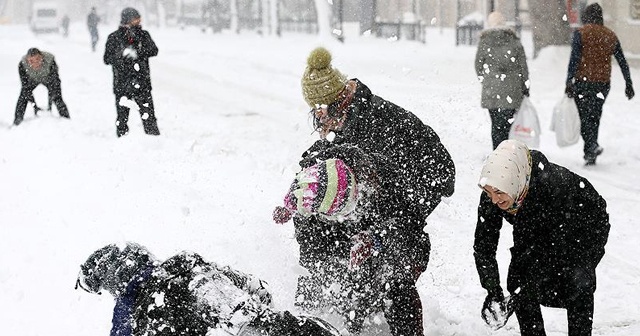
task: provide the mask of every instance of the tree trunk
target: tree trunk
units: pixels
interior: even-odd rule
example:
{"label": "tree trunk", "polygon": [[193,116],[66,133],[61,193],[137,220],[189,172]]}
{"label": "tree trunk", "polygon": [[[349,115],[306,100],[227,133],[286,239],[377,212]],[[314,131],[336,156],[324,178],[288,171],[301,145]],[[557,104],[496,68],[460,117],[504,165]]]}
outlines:
{"label": "tree trunk", "polygon": [[530,15],[531,19],[533,37],[534,51],[533,58],[537,57],[541,49],[550,45],[566,45],[571,43],[571,29],[569,25],[566,9],[565,0],[529,0]]}
{"label": "tree trunk", "polygon": [[318,29],[318,34],[323,38],[328,38],[332,36],[331,17],[332,10],[331,6],[328,1],[324,0],[314,0],[316,8]]}

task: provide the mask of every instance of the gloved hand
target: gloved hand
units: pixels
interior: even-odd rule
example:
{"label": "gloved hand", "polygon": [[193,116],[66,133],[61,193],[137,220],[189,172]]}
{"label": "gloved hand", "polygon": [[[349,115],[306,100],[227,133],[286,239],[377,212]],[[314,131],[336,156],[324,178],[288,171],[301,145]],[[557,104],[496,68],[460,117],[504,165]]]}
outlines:
{"label": "gloved hand", "polygon": [[575,94],[574,84],[568,83],[567,82],[565,90],[565,94],[566,94],[568,98],[574,98]]}
{"label": "gloved hand", "polygon": [[283,224],[289,221],[292,217],[292,213],[286,208],[281,206],[277,206],[274,210],[272,216],[273,214],[273,219],[275,223],[279,224]]}
{"label": "gloved hand", "polygon": [[349,270],[354,270],[358,268],[369,258],[382,250],[382,246],[379,237],[368,231],[363,231],[351,237],[352,246],[350,252]]}
{"label": "gloved hand", "polygon": [[530,95],[529,89],[525,87],[525,89],[524,87],[522,91],[523,95],[523,96],[527,97],[531,96]]}
{"label": "gloved hand", "polygon": [[136,50],[131,46],[125,48],[122,53],[123,57],[132,59],[134,60],[138,58],[138,55]]}
{"label": "gloved hand", "polygon": [[633,87],[631,83],[627,83],[626,87],[625,92],[626,97],[630,100],[634,97],[635,93]]}
{"label": "gloved hand", "polygon": [[481,314],[483,319],[492,329],[497,330],[504,326],[507,322],[509,317],[513,314],[514,309],[514,305],[511,297],[504,298],[500,285],[496,288],[489,292],[484,302]]}

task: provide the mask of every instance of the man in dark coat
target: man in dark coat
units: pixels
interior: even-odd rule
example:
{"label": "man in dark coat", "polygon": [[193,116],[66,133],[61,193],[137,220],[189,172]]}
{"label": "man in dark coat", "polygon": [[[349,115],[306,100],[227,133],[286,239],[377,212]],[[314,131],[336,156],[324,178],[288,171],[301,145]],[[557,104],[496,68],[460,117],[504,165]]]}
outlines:
{"label": "man in dark coat", "polygon": [[596,267],[604,254],[610,228],[605,199],[601,197],[588,180],[564,168],[548,161],[544,155],[515,140],[506,140],[488,158],[482,170],[479,185],[483,190],[478,209],[478,217],[475,235],[474,254],[481,285],[488,293],[483,310],[491,309],[492,303],[504,301],[499,275],[496,254],[503,219],[513,225],[513,243],[507,285],[523,336],[540,336],[545,334],[540,305],[567,309],[569,336],[591,335],[596,285]]}
{"label": "man in dark coat", "polygon": [[20,62],[18,68],[19,75],[21,83],[21,91],[17,103],[15,112],[14,125],[18,125],[23,121],[26,108],[30,101],[34,104],[35,113],[37,114],[39,107],[35,105],[35,100],[33,96],[33,91],[38,85],[42,84],[48,89],[49,101],[49,109],[51,109],[51,102],[55,103],[61,117],[70,118],[67,107],[62,98],[61,89],[61,82],[58,70],[58,66],[53,55],[35,48],[30,48]]}
{"label": "man in dark coat", "polygon": [[[278,223],[285,223],[293,214],[297,240],[300,246],[300,264],[309,271],[311,275],[299,277],[296,304],[306,311],[315,315],[332,310],[342,316],[346,322],[346,328],[351,334],[360,332],[366,317],[372,313],[383,312],[393,336],[408,336],[423,335],[422,305],[415,284],[419,276],[426,270],[430,253],[429,235],[423,229],[421,209],[410,202],[406,193],[410,189],[398,166],[380,154],[366,152],[357,147],[349,145],[335,145],[305,158],[301,164],[306,168],[297,176],[285,200],[285,207],[276,208],[273,219]],[[337,286],[342,289],[337,292],[331,289]]]}
{"label": "man in dark coat", "polygon": [[[317,48],[309,55],[308,64],[302,79],[302,89],[305,100],[312,109],[311,113],[318,131],[323,139],[330,133],[335,133],[335,138],[332,142],[336,144],[352,144],[369,153],[378,153],[397,163],[400,169],[400,173],[406,177],[412,188],[412,192],[408,194],[409,199],[422,209],[422,223],[426,226],[426,219],[441,201],[441,197],[447,197],[453,195],[455,180],[455,167],[449,153],[434,130],[412,113],[372,93],[368,87],[356,79],[348,80],[336,69],[331,67],[331,55],[325,48]],[[328,142],[320,140],[309,151],[314,151]]]}
{"label": "man in dark coat", "polygon": [[87,26],[89,30],[90,34],[92,51],[94,51],[95,53],[97,43],[99,39],[98,29],[98,25],[100,21],[100,17],[97,15],[96,8],[92,7],[90,14],[87,17]]}
{"label": "man in dark coat", "polygon": [[311,317],[297,317],[287,312],[277,312],[271,308],[271,297],[265,282],[253,276],[203,260],[197,253],[183,252],[161,263],[141,245],[134,243],[128,243],[121,247],[115,244],[110,244],[93,252],[82,265],[75,287],[81,288],[90,293],[100,294],[104,289],[116,298],[110,336],[203,336],[221,331],[226,335],[249,336],[338,336],[335,329],[322,320]]}
{"label": "man in dark coat", "polygon": [[595,3],[586,7],[582,16],[583,26],[574,32],[570,59],[569,61],[565,92],[570,98],[574,98],[579,112],[581,124],[581,134],[584,141],[584,157],[586,165],[595,165],[597,156],[603,153],[603,149],[598,142],[598,135],[603,106],[610,90],[610,84],[612,67],[611,56],[615,57],[619,65],[626,83],[625,94],[628,99],[632,99],[635,94],[628,65],[620,43],[615,33],[604,26],[602,9],[599,4]]}
{"label": "man in dark coat", "polygon": [[124,106],[134,101],[138,107],[145,133],[152,135],[160,135],[157,123],[151,92],[152,88],[150,76],[149,58],[158,55],[158,48],[147,31],[142,29],[140,25],[141,19],[139,13],[134,8],[126,8],[122,11],[120,28],[108,36],[104,57],[104,63],[112,66],[113,74],[113,90],[115,95],[117,112],[116,130],[119,137],[128,133],[129,129],[127,124],[129,115],[129,107]]}

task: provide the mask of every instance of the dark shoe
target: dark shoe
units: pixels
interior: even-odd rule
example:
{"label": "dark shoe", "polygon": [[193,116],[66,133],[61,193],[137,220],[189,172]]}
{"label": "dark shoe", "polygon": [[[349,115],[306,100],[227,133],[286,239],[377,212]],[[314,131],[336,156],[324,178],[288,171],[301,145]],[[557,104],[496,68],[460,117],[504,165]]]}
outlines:
{"label": "dark shoe", "polygon": [[585,163],[586,166],[596,165],[596,158],[600,155],[602,154],[604,149],[602,147],[598,146],[593,152],[584,155]]}

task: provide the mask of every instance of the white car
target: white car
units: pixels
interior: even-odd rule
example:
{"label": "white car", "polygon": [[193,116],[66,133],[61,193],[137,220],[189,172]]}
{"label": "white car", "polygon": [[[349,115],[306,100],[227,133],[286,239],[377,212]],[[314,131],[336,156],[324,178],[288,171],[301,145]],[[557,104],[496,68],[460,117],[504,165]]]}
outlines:
{"label": "white car", "polygon": [[30,21],[30,25],[32,30],[36,33],[45,32],[59,32],[59,23],[60,21],[58,8],[56,4],[51,2],[41,2],[35,1],[32,6],[32,13]]}

